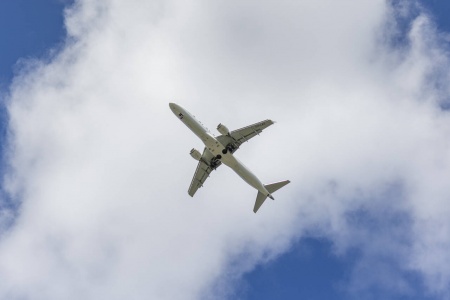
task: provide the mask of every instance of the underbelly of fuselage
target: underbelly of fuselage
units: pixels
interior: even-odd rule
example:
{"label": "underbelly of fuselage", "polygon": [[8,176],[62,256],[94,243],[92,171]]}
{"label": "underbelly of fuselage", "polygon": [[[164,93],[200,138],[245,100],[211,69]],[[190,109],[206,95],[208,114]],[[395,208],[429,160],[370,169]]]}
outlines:
{"label": "underbelly of fuselage", "polygon": [[258,190],[266,195],[269,194],[259,179],[244,165],[229,151],[226,150],[226,145],[222,145],[215,137],[208,133],[205,133],[201,138],[205,145],[208,150],[218,159],[233,170],[245,181],[251,186]]}

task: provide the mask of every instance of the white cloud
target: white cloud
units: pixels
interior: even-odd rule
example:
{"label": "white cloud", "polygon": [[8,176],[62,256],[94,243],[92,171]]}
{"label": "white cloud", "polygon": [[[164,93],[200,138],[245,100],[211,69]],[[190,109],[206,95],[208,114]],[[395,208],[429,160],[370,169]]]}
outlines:
{"label": "white cloud", "polygon": [[[439,37],[424,14],[416,18],[408,35],[410,45],[399,50],[386,43],[380,44],[380,36],[388,36],[393,28],[384,26],[396,12],[383,1],[312,1],[292,2],[192,1],[182,4],[175,1],[84,1],[78,1],[67,12],[66,24],[69,35],[65,49],[48,63],[37,63],[14,81],[9,107],[12,173],[8,174],[7,187],[21,205],[14,226],[2,235],[0,246],[0,294],[2,298],[57,299],[194,299],[211,296],[219,298],[233,291],[232,281],[256,265],[288,249],[290,243],[306,231],[317,230],[334,242],[339,253],[358,246],[366,255],[355,272],[365,272],[364,265],[381,255],[397,261],[399,269],[422,273],[430,292],[448,296],[450,270],[447,266],[449,242],[449,190],[446,180],[450,174],[448,113],[439,109],[449,91],[441,86],[449,62]],[[183,105],[211,127],[221,122],[233,129],[269,117],[279,122],[236,154],[265,182],[291,178],[292,184],[276,194],[277,201],[265,203],[258,215],[251,213],[256,192],[223,166],[192,199],[185,193],[196,165],[187,152],[202,145],[172,114],[167,103],[173,101]],[[378,217],[391,210],[411,217],[411,223],[397,227],[395,232],[383,229],[376,240],[371,239],[371,231],[358,230],[358,222],[349,222],[348,215],[363,208]],[[408,292],[401,279],[385,288]],[[394,183],[399,185],[401,197],[385,194]],[[371,277],[368,284],[386,285],[379,275]],[[349,290],[358,290],[364,283],[353,281]],[[393,274],[380,263],[380,274]],[[403,235],[408,242],[398,241]]]}

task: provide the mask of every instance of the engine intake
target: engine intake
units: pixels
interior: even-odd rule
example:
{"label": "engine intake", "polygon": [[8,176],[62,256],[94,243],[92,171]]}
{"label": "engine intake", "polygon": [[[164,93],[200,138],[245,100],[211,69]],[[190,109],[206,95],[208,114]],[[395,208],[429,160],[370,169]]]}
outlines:
{"label": "engine intake", "polygon": [[217,127],[217,129],[221,134],[225,135],[229,135],[229,131],[227,127],[224,125],[220,123]]}
{"label": "engine intake", "polygon": [[190,154],[195,160],[200,161],[200,160],[202,156],[202,155],[199,151],[194,148],[190,151]]}

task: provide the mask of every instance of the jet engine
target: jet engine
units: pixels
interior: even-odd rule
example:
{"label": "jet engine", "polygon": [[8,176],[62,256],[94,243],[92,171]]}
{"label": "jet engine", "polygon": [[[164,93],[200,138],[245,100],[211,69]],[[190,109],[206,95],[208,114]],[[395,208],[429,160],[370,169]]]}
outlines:
{"label": "jet engine", "polygon": [[195,160],[200,161],[200,160],[202,156],[202,155],[199,151],[194,148],[190,151],[190,154]]}
{"label": "jet engine", "polygon": [[217,127],[217,129],[221,134],[225,135],[229,135],[229,131],[227,127],[224,125],[220,123]]}

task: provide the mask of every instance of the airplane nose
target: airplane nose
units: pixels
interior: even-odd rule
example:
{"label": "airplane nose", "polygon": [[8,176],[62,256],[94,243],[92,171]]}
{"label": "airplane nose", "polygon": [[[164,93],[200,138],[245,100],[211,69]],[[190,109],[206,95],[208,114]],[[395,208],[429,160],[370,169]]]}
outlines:
{"label": "airplane nose", "polygon": [[176,113],[177,109],[177,105],[174,103],[169,103],[169,106],[173,113],[177,114],[177,111]]}
{"label": "airplane nose", "polygon": [[173,113],[176,114],[178,114],[181,110],[182,112],[182,108],[178,105],[175,103],[169,103],[169,106]]}

